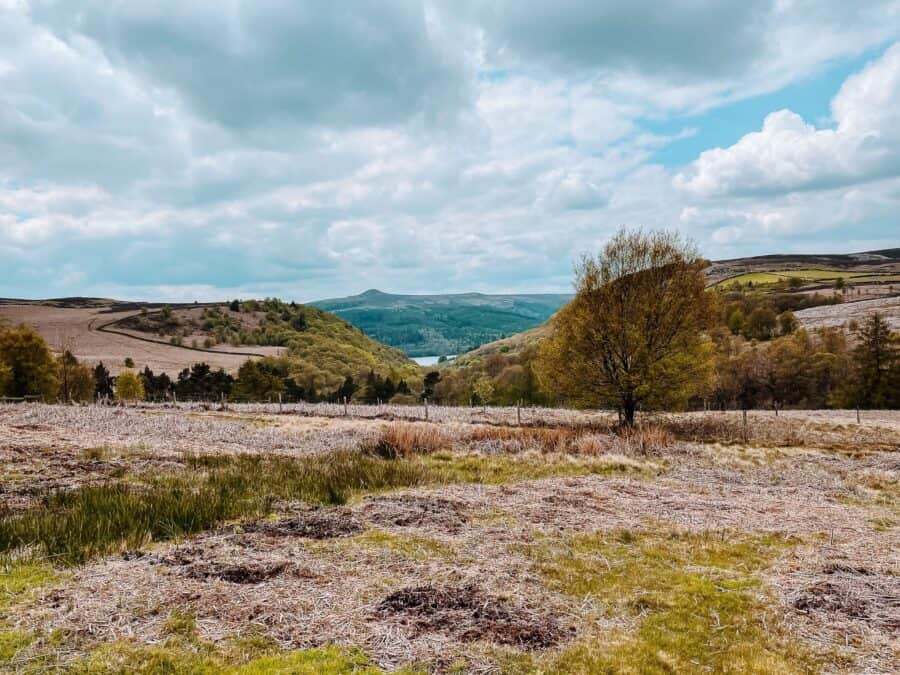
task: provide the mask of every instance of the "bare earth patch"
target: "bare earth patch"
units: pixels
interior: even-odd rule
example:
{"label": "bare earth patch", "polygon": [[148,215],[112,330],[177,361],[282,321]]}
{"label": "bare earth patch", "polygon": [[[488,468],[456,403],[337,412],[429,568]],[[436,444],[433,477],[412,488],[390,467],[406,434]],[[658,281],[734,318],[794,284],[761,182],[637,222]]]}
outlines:
{"label": "bare earth patch", "polygon": [[487,595],[474,582],[461,586],[441,586],[427,585],[400,589],[386,596],[377,606],[377,615],[387,618],[399,618],[403,627],[411,630],[414,637],[427,633],[438,632],[450,634],[463,643],[487,639],[498,644],[511,645],[526,649],[544,649],[554,646],[575,631],[563,629],[556,617],[515,605],[507,600]]}

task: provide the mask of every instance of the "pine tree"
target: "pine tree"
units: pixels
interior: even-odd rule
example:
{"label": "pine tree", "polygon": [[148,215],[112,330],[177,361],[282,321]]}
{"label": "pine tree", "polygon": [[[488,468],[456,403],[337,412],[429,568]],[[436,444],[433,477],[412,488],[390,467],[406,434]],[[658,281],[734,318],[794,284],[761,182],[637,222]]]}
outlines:
{"label": "pine tree", "polygon": [[897,337],[891,333],[889,326],[880,314],[876,313],[864,321],[857,332],[858,343],[853,352],[855,371],[854,381],[851,385],[855,402],[860,408],[887,408],[897,400],[896,374],[899,364]]}
{"label": "pine tree", "polygon": [[95,390],[94,392],[96,396],[113,398],[113,380],[108,370],[101,361],[94,369],[94,376]]}

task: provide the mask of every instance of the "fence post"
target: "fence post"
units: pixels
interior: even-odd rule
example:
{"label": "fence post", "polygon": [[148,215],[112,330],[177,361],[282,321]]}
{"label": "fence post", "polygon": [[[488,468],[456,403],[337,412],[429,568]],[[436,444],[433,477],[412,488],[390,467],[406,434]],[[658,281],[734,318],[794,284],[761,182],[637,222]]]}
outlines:
{"label": "fence post", "polygon": [[344,416],[349,416],[349,412],[347,398],[345,395],[343,398],[344,412]]}
{"label": "fence post", "polygon": [[521,400],[517,400],[516,409],[517,421],[517,425],[521,426]]}
{"label": "fence post", "polygon": [[282,412],[282,395],[280,391],[278,395],[279,410],[279,414],[283,413]]}
{"label": "fence post", "polygon": [[860,424],[860,412],[859,407],[857,404],[856,411],[856,416],[857,424]]}
{"label": "fence post", "polygon": [[748,440],[747,417],[747,411],[745,407],[742,411],[743,427],[743,432],[744,442],[746,443]]}
{"label": "fence post", "polygon": [[425,414],[425,421],[429,421],[429,417],[428,400],[426,396],[423,400],[424,400]]}

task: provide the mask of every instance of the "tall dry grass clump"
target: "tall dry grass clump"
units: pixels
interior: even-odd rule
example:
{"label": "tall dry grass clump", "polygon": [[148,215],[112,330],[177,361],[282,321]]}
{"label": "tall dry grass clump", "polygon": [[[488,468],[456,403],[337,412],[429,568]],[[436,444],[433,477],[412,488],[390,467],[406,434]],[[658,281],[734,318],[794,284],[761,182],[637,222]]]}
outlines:
{"label": "tall dry grass clump", "polygon": [[740,419],[719,414],[705,414],[703,415],[675,416],[667,417],[660,421],[661,426],[680,439],[693,442],[706,443],[716,442],[723,443],[740,443],[748,440],[747,436],[752,436],[755,430],[751,429],[745,430]]}
{"label": "tall dry grass clump", "polygon": [[492,453],[504,452],[513,454],[530,451],[536,451],[544,454],[568,452],[571,444],[577,435],[575,431],[568,428],[534,427],[477,426],[461,435],[460,440],[475,445],[479,449]]}
{"label": "tall dry grass clump", "polygon": [[431,454],[446,448],[451,444],[435,424],[395,423],[382,428],[377,436],[366,449],[380,457],[388,459],[424,454]]}
{"label": "tall dry grass clump", "polygon": [[638,427],[623,427],[616,436],[616,443],[619,447],[619,451],[629,454],[648,455],[660,455],[672,448],[675,442],[675,436],[668,430],[659,426],[642,425]]}

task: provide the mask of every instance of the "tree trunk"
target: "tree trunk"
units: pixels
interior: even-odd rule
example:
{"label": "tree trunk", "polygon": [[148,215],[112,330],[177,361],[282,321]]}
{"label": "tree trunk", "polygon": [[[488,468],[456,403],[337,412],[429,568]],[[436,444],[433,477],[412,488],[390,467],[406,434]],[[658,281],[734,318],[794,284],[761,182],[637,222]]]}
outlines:
{"label": "tree trunk", "polygon": [[630,427],[634,426],[636,403],[632,395],[628,394],[623,397],[622,402],[622,412],[625,426]]}

